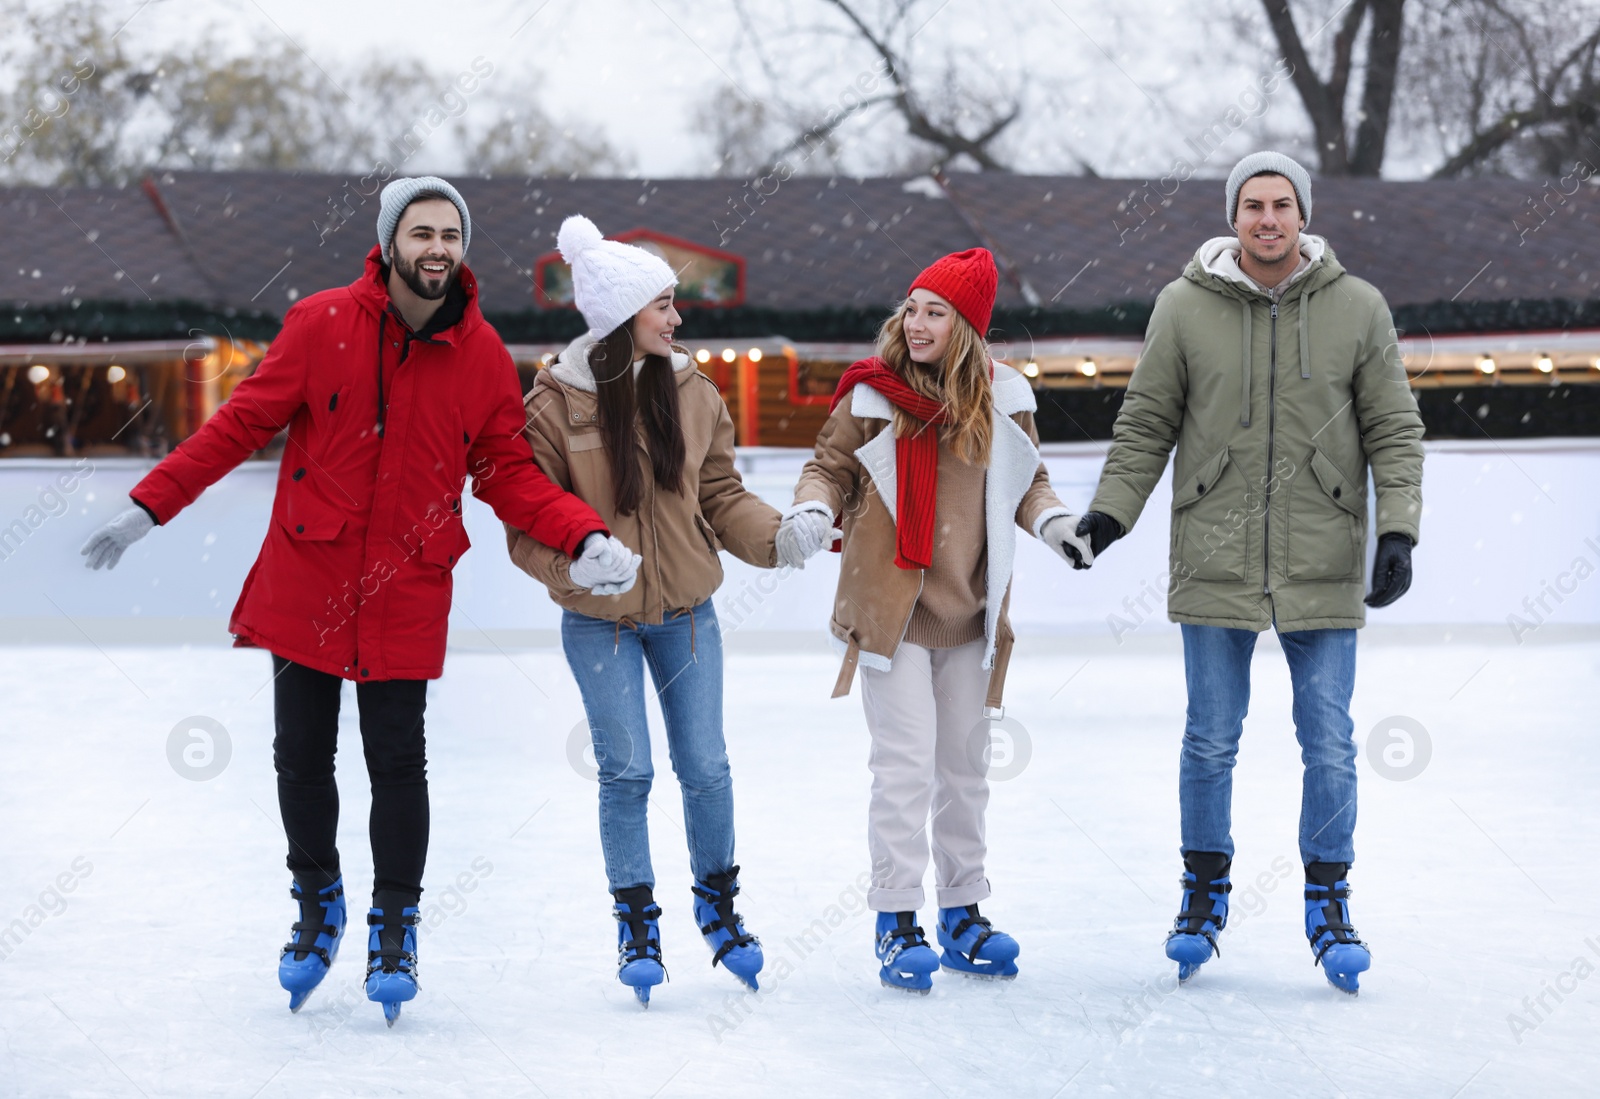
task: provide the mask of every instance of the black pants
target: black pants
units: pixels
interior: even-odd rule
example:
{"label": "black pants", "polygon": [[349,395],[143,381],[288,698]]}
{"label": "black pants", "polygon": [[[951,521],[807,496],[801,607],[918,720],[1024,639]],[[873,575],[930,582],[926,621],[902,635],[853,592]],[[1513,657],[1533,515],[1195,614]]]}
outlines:
{"label": "black pants", "polygon": [[[372,794],[369,829],[374,871],[374,890],[394,890],[419,896],[430,830],[424,731],[426,680],[395,680],[356,684],[362,740]],[[281,814],[288,841],[288,868],[302,881],[337,876],[340,864],[336,841],[339,801],[334,771],[342,679],[274,655],[275,719],[274,757]]]}

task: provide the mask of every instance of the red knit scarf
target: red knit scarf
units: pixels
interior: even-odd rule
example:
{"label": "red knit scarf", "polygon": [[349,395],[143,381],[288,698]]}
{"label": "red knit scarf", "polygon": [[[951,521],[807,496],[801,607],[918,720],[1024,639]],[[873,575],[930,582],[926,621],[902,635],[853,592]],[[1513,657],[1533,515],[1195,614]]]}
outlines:
{"label": "red knit scarf", "polygon": [[897,486],[897,523],[896,566],[903,569],[928,569],[931,565],[938,478],[938,426],[947,421],[943,403],[920,396],[878,356],[853,363],[842,376],[830,405],[829,414],[858,383],[871,386],[897,407],[935,430],[921,430],[908,437],[896,437]]}

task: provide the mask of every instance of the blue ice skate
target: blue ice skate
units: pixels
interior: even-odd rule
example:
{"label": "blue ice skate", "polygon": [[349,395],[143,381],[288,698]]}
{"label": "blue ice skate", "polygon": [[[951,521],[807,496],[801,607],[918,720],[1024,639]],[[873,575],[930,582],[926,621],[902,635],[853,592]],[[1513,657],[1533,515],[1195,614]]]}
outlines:
{"label": "blue ice skate", "polygon": [[915,912],[886,913],[877,914],[875,953],[881,964],[880,981],[886,987],[901,989],[925,995],[932,990],[931,974],[939,968],[939,958],[928,943],[923,930],[917,923]]}
{"label": "blue ice skate", "polygon": [[1018,971],[1015,961],[1021,947],[1011,935],[994,931],[989,920],[981,915],[976,904],[940,909],[936,937],[943,948],[941,962],[943,969],[970,977],[1009,980],[1017,977]]}
{"label": "blue ice skate", "polygon": [[1184,886],[1181,910],[1166,941],[1165,950],[1167,956],[1178,963],[1179,983],[1189,980],[1210,957],[1221,955],[1216,939],[1226,925],[1228,912],[1230,857],[1219,852],[1184,852],[1185,870],[1180,883]]}
{"label": "blue ice skate", "polygon": [[667,979],[660,944],[659,924],[661,909],[654,903],[651,886],[639,885],[615,891],[614,917],[618,920],[618,978],[623,984],[632,988],[640,1004],[648,1008],[652,988]]}
{"label": "blue ice skate", "polygon": [[733,909],[733,899],[739,894],[738,865],[726,872],[711,875],[703,882],[697,881],[693,887],[695,920],[713,954],[713,967],[720,964],[752,990],[758,990],[757,976],[765,962],[759,939],[745,931],[742,919]]}
{"label": "blue ice skate", "polygon": [[1359,993],[1359,974],[1371,967],[1370,949],[1359,938],[1349,921],[1348,900],[1351,891],[1346,878],[1349,864],[1314,862],[1306,865],[1305,912],[1307,937],[1314,954],[1314,963],[1321,966],[1330,984],[1341,991],[1353,995]]}
{"label": "blue ice skate", "polygon": [[290,1012],[298,1012],[314,989],[327,974],[343,940],[347,917],[341,877],[335,877],[331,883],[318,887],[317,882],[309,879],[303,886],[298,880],[291,884],[291,895],[299,905],[300,919],[292,925],[292,940],[282,948],[279,967],[280,984],[290,995]]}
{"label": "blue ice skate", "polygon": [[383,890],[374,895],[374,906],[368,913],[369,935],[369,953],[365,984],[366,998],[382,1005],[386,1024],[391,1028],[400,1015],[402,1005],[416,997],[419,987],[417,977],[417,927],[421,919],[414,899],[407,905],[405,895]]}

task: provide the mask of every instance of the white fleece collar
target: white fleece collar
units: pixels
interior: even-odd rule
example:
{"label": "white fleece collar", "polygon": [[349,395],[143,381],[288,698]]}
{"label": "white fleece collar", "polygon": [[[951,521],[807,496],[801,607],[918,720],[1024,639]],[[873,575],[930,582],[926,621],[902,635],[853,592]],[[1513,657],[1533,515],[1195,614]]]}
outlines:
{"label": "white fleece collar", "polygon": [[[586,333],[573,340],[553,364],[546,368],[554,379],[567,387],[590,393],[596,392],[596,384],[588,359],[589,350],[598,342],[596,338]],[[672,355],[673,370],[679,374],[694,367],[691,360],[684,352],[674,351]]]}
{"label": "white fleece collar", "polygon": [[1209,239],[1202,245],[1197,254],[1204,270],[1215,276],[1234,283],[1244,288],[1273,297],[1278,297],[1303,276],[1323,257],[1327,247],[1325,239],[1313,234],[1305,233],[1299,237],[1300,264],[1290,276],[1273,288],[1264,287],[1242,271],[1238,261],[1243,247],[1236,236],[1221,236]]}

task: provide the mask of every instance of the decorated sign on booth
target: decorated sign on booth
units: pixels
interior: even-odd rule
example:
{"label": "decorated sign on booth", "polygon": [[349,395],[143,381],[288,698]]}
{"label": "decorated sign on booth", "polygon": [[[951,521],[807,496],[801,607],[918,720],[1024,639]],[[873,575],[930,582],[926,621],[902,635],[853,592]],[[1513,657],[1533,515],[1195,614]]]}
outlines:
{"label": "decorated sign on booth", "polygon": [[[745,265],[742,257],[651,230],[640,228],[613,235],[610,239],[644,248],[661,257],[678,276],[674,302],[677,306],[724,308],[743,304],[745,296]],[[571,267],[554,250],[538,258],[534,266],[534,290],[536,303],[541,307],[574,307]]]}

